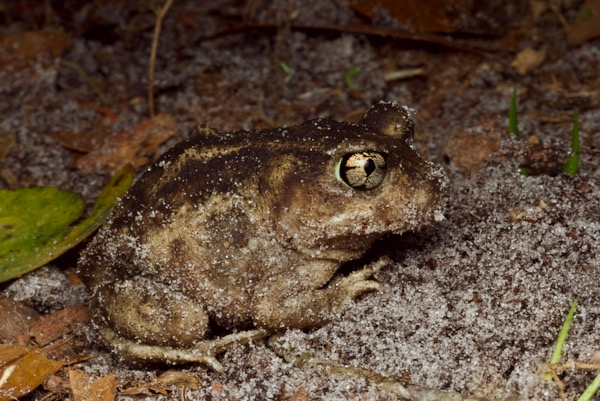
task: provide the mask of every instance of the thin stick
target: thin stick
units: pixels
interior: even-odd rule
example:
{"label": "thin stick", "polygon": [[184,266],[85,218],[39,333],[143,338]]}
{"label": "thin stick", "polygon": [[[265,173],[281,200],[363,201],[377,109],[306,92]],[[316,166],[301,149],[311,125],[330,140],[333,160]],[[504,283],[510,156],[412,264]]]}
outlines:
{"label": "thin stick", "polygon": [[562,401],[565,401],[565,395],[564,391],[565,387],[564,383],[560,379],[558,376],[558,375],[555,370],[552,370],[551,373],[552,377],[557,384],[558,386],[559,395],[560,395]]}
{"label": "thin stick", "polygon": [[572,370],[570,369],[579,370],[595,370],[600,372],[600,364],[587,363],[579,362],[567,362],[563,364],[559,364],[551,365],[550,368],[560,374],[561,373],[567,370]]}
{"label": "thin stick", "polygon": [[156,13],[156,21],[153,38],[150,61],[149,66],[148,81],[148,102],[150,117],[155,117],[154,94],[154,80],[155,62],[157,51],[159,37],[163,19],[174,0],[167,0],[163,7]]}

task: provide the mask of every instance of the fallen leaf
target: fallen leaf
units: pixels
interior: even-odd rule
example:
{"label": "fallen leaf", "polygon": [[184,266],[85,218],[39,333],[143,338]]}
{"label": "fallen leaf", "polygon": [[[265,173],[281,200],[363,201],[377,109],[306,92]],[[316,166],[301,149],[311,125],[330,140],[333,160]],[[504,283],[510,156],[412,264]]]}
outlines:
{"label": "fallen leaf", "polygon": [[69,380],[60,376],[56,375],[49,375],[43,384],[43,388],[48,391],[54,394],[65,394],[69,393],[70,389],[70,385]]}
{"label": "fallen leaf", "polygon": [[100,124],[96,124],[92,130],[86,133],[71,131],[47,132],[45,134],[64,147],[68,149],[83,153],[91,152],[106,143],[107,139],[110,135],[110,127]]}
{"label": "fallen leaf", "polygon": [[579,10],[578,16],[569,30],[567,37],[567,43],[570,45],[579,45],[590,39],[600,36],[600,0],[586,0],[581,6]]}
{"label": "fallen leaf", "polygon": [[177,385],[186,387],[194,389],[198,389],[199,381],[194,375],[187,373],[173,370],[169,370],[161,375],[152,383],[166,386]]}
{"label": "fallen leaf", "polygon": [[468,177],[481,169],[492,153],[496,152],[500,147],[502,136],[496,126],[494,120],[483,120],[477,125],[478,129],[463,129],[455,131],[449,134],[443,143],[441,152],[443,156],[455,165],[463,175]]}
{"label": "fallen leaf", "polygon": [[142,386],[130,387],[119,393],[122,395],[149,395],[153,393],[158,393],[166,396],[170,390],[172,385],[176,385],[193,389],[198,389],[199,381],[194,375],[178,371],[170,370],[161,375],[156,379],[145,385]]}
{"label": "fallen leaf", "polygon": [[35,187],[31,188],[21,188],[17,190],[0,190],[0,269],[11,271],[10,266],[27,264],[28,260],[42,249],[51,247],[65,237],[70,230],[69,224],[78,219],[83,211],[83,204],[80,198],[72,192],[51,188]]}
{"label": "fallen leaf", "polygon": [[0,39],[0,55],[2,55],[0,65],[4,68],[11,66],[14,68],[23,68],[24,65],[32,65],[41,57],[46,56],[50,58],[56,58],[69,46],[69,38],[62,29],[42,31],[27,31],[5,36]]}
{"label": "fallen leaf", "polygon": [[80,242],[97,229],[116,205],[119,197],[123,196],[131,184],[133,177],[133,170],[131,166],[126,166],[111,179],[97,200],[91,215],[73,228],[68,225],[79,217],[83,208],[82,203],[78,196],[68,191],[62,191],[55,188],[24,188],[13,191],[0,189],[0,282],[20,276],[45,264],[60,255]]}
{"label": "fallen leaf", "polygon": [[47,358],[44,350],[39,348],[31,347],[14,346],[9,344],[0,344],[0,401],[12,401],[25,395],[42,384],[47,377],[60,369],[64,364],[64,362],[51,360]]}
{"label": "fallen leaf", "polygon": [[32,324],[29,334],[34,337],[38,345],[44,346],[66,334],[72,331],[78,323],[86,323],[90,321],[90,311],[82,304],[76,304],[67,308],[42,317]]}
{"label": "fallen leaf", "polygon": [[528,71],[537,68],[545,60],[547,51],[545,47],[539,50],[535,50],[528,47],[517,54],[517,55],[511,64],[521,75],[525,75]]}
{"label": "fallen leaf", "polygon": [[48,90],[55,82],[58,71],[57,59],[69,45],[69,39],[63,30],[59,29],[24,32],[10,35],[4,35],[0,37],[0,82],[2,82],[2,96],[6,99],[10,99],[12,93],[27,91],[31,94]]}
{"label": "fallen leaf", "polygon": [[175,119],[172,115],[161,113],[150,119],[143,121],[130,129],[110,136],[104,145],[81,157],[77,162],[78,167],[86,172],[109,171],[114,171],[125,163],[131,163],[136,169],[146,165],[158,156],[159,146],[167,140],[177,135],[179,131]]}
{"label": "fallen leaf", "polygon": [[116,393],[116,379],[114,374],[110,374],[94,381],[91,381],[89,376],[84,372],[80,370],[69,370],[69,378],[74,401],[110,401],[114,400]]}
{"label": "fallen leaf", "polygon": [[18,358],[33,349],[33,347],[15,346],[8,344],[0,344],[0,368],[4,368],[6,364],[7,364]]}
{"label": "fallen leaf", "polygon": [[0,322],[3,322],[0,326],[0,342],[7,342],[12,341],[21,335],[29,331],[33,322],[40,318],[40,315],[32,308],[21,302],[18,302],[0,295]]}

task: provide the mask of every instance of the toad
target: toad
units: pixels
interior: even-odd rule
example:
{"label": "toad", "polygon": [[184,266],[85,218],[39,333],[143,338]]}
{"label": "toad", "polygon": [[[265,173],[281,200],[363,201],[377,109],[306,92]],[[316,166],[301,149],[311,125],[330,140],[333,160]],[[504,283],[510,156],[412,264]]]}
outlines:
{"label": "toad", "polygon": [[443,218],[443,188],[446,182],[439,168],[423,160],[411,147],[413,124],[407,107],[382,102],[374,106],[358,124],[316,118],[294,127],[222,133],[202,125],[158,159],[128,192],[82,254],[78,265],[83,280],[90,289],[94,319],[104,339],[124,356],[137,360],[177,363],[197,361],[221,369],[215,355],[237,342],[242,343],[288,328],[306,328],[320,326],[342,312],[360,294],[380,288],[372,275],[390,260],[385,257],[347,275],[335,274],[343,263],[361,257],[374,241],[389,233],[397,234],[418,229],[433,220]]}

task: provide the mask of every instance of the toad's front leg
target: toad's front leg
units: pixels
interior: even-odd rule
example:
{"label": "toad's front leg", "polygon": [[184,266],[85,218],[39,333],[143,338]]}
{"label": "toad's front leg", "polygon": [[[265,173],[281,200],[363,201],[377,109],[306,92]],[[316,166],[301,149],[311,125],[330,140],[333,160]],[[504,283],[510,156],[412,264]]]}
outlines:
{"label": "toad's front leg", "polygon": [[[275,330],[283,328],[308,328],[322,325],[347,308],[349,302],[364,292],[379,289],[380,284],[369,278],[383,266],[390,263],[389,258],[385,257],[349,275],[333,281],[323,288],[310,287],[305,280],[283,275],[271,278],[266,284],[257,288],[252,309],[254,322],[260,327]],[[314,279],[313,284],[319,285],[319,281]]]}

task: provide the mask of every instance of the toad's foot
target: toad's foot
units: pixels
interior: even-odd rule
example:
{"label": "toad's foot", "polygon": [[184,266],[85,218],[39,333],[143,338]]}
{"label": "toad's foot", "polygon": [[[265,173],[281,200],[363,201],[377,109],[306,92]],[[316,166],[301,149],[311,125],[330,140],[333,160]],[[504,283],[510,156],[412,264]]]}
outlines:
{"label": "toad's foot", "polygon": [[252,330],[235,333],[212,340],[201,341],[193,347],[185,348],[180,348],[139,343],[122,337],[110,329],[104,327],[100,332],[105,341],[109,344],[119,353],[134,360],[150,362],[161,362],[169,364],[188,363],[193,362],[204,363],[219,372],[223,370],[222,366],[216,358],[216,355],[224,351],[234,344],[245,344],[250,341],[260,339],[268,336],[272,333],[263,329]]}
{"label": "toad's foot", "polygon": [[368,279],[376,273],[384,266],[393,262],[386,255],[378,260],[366,266],[362,269],[354,272],[345,277],[342,278],[332,284],[332,288],[334,288],[338,294],[343,294],[339,297],[343,300],[350,300],[355,298],[366,291],[377,290],[382,286],[376,281]]}

